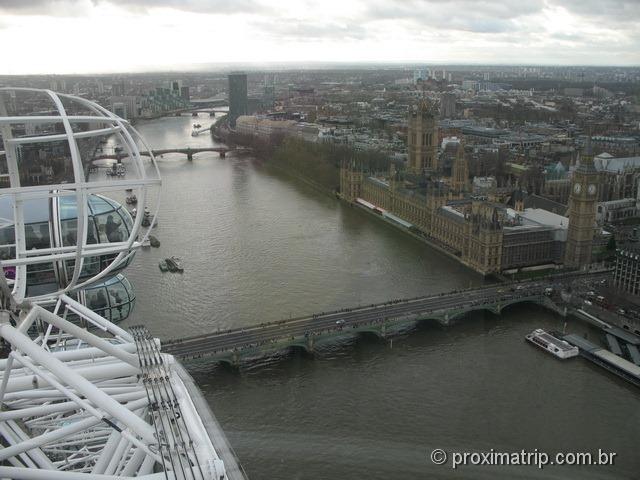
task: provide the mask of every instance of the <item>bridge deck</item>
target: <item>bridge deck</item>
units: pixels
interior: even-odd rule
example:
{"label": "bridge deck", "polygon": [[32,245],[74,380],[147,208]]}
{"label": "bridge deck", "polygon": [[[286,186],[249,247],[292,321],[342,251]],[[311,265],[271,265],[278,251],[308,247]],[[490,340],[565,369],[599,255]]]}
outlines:
{"label": "bridge deck", "polygon": [[[217,357],[222,359],[253,352],[282,348],[283,344],[307,346],[311,349],[313,344],[323,338],[360,331],[369,331],[384,337],[394,328],[410,325],[421,319],[435,319],[445,323],[467,312],[484,309],[499,313],[506,306],[522,302],[544,302],[548,298],[543,294],[550,281],[539,280],[510,284],[499,284],[442,294],[390,302],[317,314],[243,328],[238,328],[171,341],[163,342],[163,351],[185,360],[202,357]],[[566,277],[575,280],[575,275]]]}
{"label": "bridge deck", "polygon": [[[225,147],[192,147],[178,148],[156,149],[151,149],[151,155],[156,156],[172,153],[175,153],[187,155],[193,155],[204,152],[215,152],[225,154],[234,151],[247,151],[250,149],[243,147]],[[92,160],[114,159],[119,160],[129,157],[127,153],[122,152],[122,153],[95,155]],[[150,151],[140,151],[140,156],[150,156]]]}

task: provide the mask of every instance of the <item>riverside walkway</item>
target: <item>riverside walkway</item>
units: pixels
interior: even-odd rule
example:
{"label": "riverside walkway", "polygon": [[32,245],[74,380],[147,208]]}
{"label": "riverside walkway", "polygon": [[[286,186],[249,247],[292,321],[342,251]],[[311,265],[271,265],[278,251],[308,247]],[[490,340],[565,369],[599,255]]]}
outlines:
{"label": "riverside walkway", "polygon": [[237,366],[244,360],[259,358],[290,348],[299,348],[312,352],[319,343],[331,341],[337,337],[367,333],[386,338],[412,329],[419,320],[434,320],[444,325],[472,311],[486,310],[498,315],[505,308],[511,305],[525,302],[536,303],[566,316],[567,309],[556,294],[552,299],[548,287],[556,292],[578,280],[598,280],[606,277],[606,272],[595,273],[576,273],[523,282],[504,283],[410,299],[393,300],[382,303],[321,313],[242,328],[233,329],[176,340],[163,342],[163,351],[185,361],[204,358]]}

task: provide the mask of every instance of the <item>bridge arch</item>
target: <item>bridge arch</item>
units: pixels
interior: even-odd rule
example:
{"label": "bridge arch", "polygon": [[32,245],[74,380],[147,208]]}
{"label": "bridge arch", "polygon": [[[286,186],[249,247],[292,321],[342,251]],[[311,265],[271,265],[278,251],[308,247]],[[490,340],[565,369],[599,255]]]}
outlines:
{"label": "bridge arch", "polygon": [[362,340],[366,341],[371,339],[377,341],[382,340],[385,338],[380,328],[370,327],[364,327],[366,328],[359,329],[355,332],[357,341]]}
{"label": "bridge arch", "polygon": [[289,345],[282,350],[289,356],[295,357],[299,356],[306,357],[313,355],[313,350],[309,348],[307,344],[301,342],[297,342]]}

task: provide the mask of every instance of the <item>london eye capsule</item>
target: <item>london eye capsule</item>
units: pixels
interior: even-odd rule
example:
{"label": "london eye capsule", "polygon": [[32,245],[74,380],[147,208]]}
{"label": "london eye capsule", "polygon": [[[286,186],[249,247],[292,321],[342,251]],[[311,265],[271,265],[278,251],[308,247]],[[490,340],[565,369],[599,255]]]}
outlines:
{"label": "london eye capsule", "polygon": [[[36,89],[0,88],[0,263],[4,272],[0,280],[11,289],[13,300],[18,303],[27,300],[45,302],[64,292],[72,292],[109,279],[128,264],[134,252],[150,233],[142,224],[142,215],[133,220],[123,205],[128,195],[135,195],[140,208],[149,210],[154,218],[158,207],[160,179],[152,152],[129,123],[95,103],[82,98]],[[122,174],[112,176],[104,174],[114,169]]]}

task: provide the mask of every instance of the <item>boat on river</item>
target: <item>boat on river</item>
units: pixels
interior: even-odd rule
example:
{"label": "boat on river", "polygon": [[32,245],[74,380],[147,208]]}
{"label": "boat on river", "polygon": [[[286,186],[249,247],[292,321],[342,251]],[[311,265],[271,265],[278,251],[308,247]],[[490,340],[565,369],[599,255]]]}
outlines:
{"label": "boat on river", "polygon": [[169,270],[169,271],[183,273],[184,269],[182,265],[182,261],[179,257],[171,256],[173,257],[166,258],[165,261]]}
{"label": "boat on river", "polygon": [[537,329],[525,336],[526,340],[543,349],[561,359],[565,359],[577,356],[579,353],[578,347],[574,346],[567,342],[549,333],[542,329]]}

